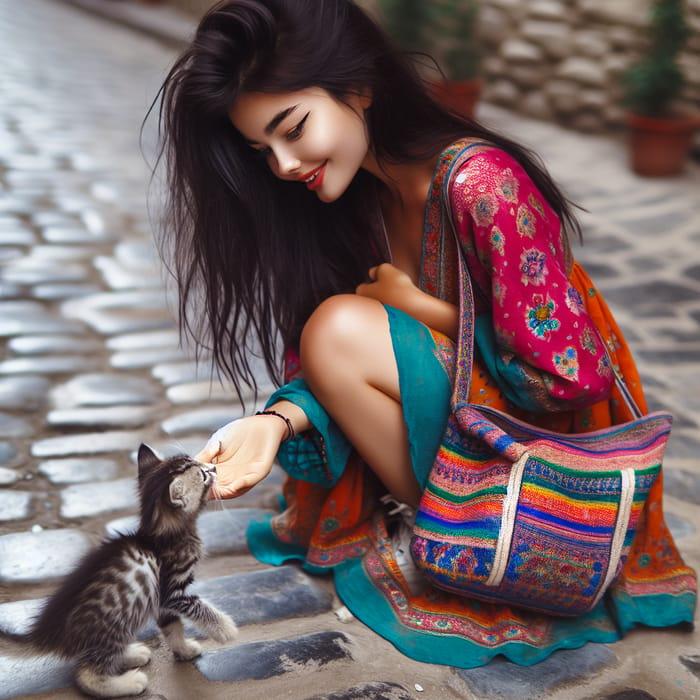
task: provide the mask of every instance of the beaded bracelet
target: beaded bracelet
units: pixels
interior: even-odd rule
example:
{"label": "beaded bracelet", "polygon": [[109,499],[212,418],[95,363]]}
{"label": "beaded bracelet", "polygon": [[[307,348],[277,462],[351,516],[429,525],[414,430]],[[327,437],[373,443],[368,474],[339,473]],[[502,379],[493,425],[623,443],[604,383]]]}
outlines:
{"label": "beaded bracelet", "polygon": [[284,421],[287,427],[288,433],[284,441],[288,441],[295,437],[296,433],[290,419],[280,413],[273,410],[263,410],[258,412],[257,410],[256,415],[271,415],[276,416]]}

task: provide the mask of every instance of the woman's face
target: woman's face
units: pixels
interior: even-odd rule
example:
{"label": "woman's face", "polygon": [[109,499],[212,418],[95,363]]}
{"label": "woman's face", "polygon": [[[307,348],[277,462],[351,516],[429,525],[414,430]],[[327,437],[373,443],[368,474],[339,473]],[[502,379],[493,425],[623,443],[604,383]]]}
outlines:
{"label": "woman's face", "polygon": [[333,202],[342,195],[368,156],[369,138],[364,113],[371,99],[357,95],[350,95],[346,103],[338,101],[322,88],[308,88],[299,91],[273,94],[252,92],[241,94],[228,113],[233,125],[244,137],[267,161],[274,174],[284,180],[295,181],[313,191],[323,202]]}

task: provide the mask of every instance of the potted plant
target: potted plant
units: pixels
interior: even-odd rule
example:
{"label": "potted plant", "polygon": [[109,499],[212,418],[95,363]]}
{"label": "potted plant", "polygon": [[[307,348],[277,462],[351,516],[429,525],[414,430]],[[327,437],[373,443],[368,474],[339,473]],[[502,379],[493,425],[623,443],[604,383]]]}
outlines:
{"label": "potted plant", "polygon": [[651,11],[647,52],[624,73],[625,104],[630,111],[627,117],[630,133],[631,167],[638,174],[650,176],[672,175],[681,171],[689,153],[694,131],[700,123],[697,115],[684,113],[678,106],[677,101],[685,83],[685,76],[677,59],[689,36],[690,32],[684,13],[683,0],[655,0]]}
{"label": "potted plant", "polygon": [[435,82],[436,93],[449,107],[468,117],[474,117],[475,107],[481,93],[482,82],[479,76],[481,63],[481,48],[478,37],[479,0],[443,0],[435,5],[435,36],[443,42],[436,52],[438,59],[445,69],[447,80]]}
{"label": "potted plant", "polygon": [[477,36],[479,4],[477,0],[378,0],[380,15],[387,31],[401,48],[411,51],[425,52],[435,56],[444,73],[440,78],[431,82],[435,96],[452,109],[468,117],[473,117],[475,105],[481,92],[481,81],[479,77],[481,50]]}

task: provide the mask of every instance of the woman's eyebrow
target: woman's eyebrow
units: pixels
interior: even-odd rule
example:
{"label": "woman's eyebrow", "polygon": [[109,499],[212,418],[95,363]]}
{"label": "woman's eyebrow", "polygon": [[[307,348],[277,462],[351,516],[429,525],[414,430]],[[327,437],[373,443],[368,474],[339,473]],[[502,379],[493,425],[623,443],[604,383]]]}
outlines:
{"label": "woman's eyebrow", "polygon": [[283,110],[273,117],[271,121],[267,125],[264,130],[265,135],[271,135],[279,124],[288,116],[297,109],[298,105],[294,105]]}

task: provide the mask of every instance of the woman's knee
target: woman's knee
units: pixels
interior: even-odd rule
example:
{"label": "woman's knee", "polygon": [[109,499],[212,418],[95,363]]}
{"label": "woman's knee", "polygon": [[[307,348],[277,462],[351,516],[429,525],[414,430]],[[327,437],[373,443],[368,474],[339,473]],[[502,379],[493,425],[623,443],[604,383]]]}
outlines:
{"label": "woman's knee", "polygon": [[305,375],[318,369],[328,370],[341,363],[345,363],[362,354],[373,335],[380,331],[381,327],[387,325],[386,312],[380,303],[372,299],[349,294],[342,294],[328,298],[317,307],[308,320],[302,332],[300,348],[302,365]]}

